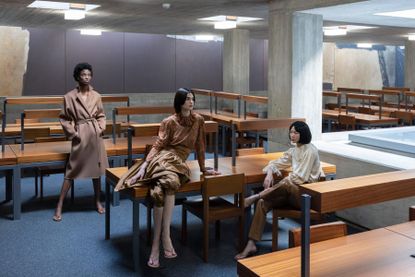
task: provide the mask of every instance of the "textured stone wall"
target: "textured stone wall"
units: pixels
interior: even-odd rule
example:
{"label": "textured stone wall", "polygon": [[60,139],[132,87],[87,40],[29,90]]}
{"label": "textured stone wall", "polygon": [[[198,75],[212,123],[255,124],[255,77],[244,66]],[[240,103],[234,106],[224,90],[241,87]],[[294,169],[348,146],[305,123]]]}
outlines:
{"label": "textured stone wall", "polygon": [[28,57],[29,43],[29,32],[19,27],[10,27],[0,26],[0,96],[21,96],[23,87],[23,77],[26,71]]}

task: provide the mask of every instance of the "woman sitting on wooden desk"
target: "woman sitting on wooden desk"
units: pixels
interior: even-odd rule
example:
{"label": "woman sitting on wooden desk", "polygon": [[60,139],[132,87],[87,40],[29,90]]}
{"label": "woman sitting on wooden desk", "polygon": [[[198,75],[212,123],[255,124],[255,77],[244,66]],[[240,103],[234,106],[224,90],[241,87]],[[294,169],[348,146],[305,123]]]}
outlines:
{"label": "woman sitting on wooden desk", "polygon": [[185,161],[193,149],[196,149],[199,166],[202,173],[206,175],[215,175],[219,173],[214,170],[205,168],[205,144],[204,121],[203,117],[193,112],[194,103],[195,99],[194,94],[190,90],[181,88],[175,93],[174,103],[175,113],[162,121],[157,140],[144,161],[133,165],[125,175],[120,180],[115,189],[116,191],[130,187],[146,184],[150,185],[150,195],[154,203],[154,234],[151,252],[147,265],[156,269],[160,266],[159,259],[160,237],[162,234],[162,239],[164,254],[164,258],[175,258],[177,255],[173,247],[170,236],[170,225],[175,199],[175,193],[181,185],[187,182],[190,177],[190,171]]}
{"label": "woman sitting on wooden desk", "polygon": [[[310,143],[312,138],[310,130],[307,124],[300,121],[296,121],[289,127],[289,136],[291,143],[296,145],[285,152],[281,158],[270,162],[262,171],[267,174],[263,184],[264,190],[245,199],[245,206],[248,207],[254,203],[258,202],[249,233],[249,239],[247,244],[243,251],[235,256],[235,259],[242,259],[256,253],[257,250],[255,242],[260,240],[265,226],[267,212],[274,208],[286,207],[287,206],[300,209],[300,202],[298,186],[304,183],[308,183],[317,182],[323,173],[321,167],[317,149],[314,145]],[[292,171],[289,175],[278,182],[274,183],[274,174],[281,178],[282,175],[280,170],[292,167]]]}

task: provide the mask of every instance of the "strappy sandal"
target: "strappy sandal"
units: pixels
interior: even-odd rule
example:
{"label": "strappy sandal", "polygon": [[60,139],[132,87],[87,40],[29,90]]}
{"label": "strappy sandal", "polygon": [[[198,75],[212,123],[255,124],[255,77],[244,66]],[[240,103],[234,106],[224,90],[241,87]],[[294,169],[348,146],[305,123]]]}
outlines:
{"label": "strappy sandal", "polygon": [[156,262],[155,260],[150,257],[147,263],[148,266],[152,268],[159,268],[160,266],[160,265],[159,261]]}
{"label": "strappy sandal", "polygon": [[164,257],[168,259],[172,259],[177,257],[177,253],[175,251],[173,247],[171,250],[164,250]]}
{"label": "strappy sandal", "polygon": [[54,215],[52,219],[54,220],[52,221],[59,222],[62,220],[62,216],[61,215],[57,216],[59,215]]}

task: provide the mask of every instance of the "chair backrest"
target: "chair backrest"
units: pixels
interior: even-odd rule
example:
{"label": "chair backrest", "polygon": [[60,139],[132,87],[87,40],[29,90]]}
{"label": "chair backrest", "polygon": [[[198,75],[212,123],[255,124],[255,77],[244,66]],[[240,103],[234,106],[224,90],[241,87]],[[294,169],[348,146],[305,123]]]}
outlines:
{"label": "chair backrest", "polygon": [[264,154],[265,152],[264,148],[262,147],[258,147],[254,148],[247,148],[237,149],[236,151],[236,155],[239,156],[244,156],[260,154]]}
{"label": "chair backrest", "polygon": [[27,140],[35,140],[36,138],[43,137],[49,137],[50,135],[50,128],[48,127],[26,127],[28,128],[24,128],[24,139]]}
{"label": "chair backrest", "polygon": [[412,125],[414,118],[414,114],[413,116],[412,112],[404,111],[395,111],[391,113],[391,117],[398,118],[399,120],[399,124],[402,125]]}
{"label": "chair backrest", "polygon": [[[334,222],[313,225],[310,228],[310,242],[313,243],[345,236],[347,235],[347,225],[343,222],[338,221]],[[289,247],[296,247],[301,245],[301,228],[297,228],[289,230]]]}
{"label": "chair backrest", "polygon": [[68,139],[64,136],[50,136],[48,137],[35,137],[34,140],[35,143],[54,142],[61,141],[65,141]]}
{"label": "chair backrest", "polygon": [[338,121],[340,126],[344,126],[346,130],[348,130],[350,126],[353,131],[355,129],[356,121],[356,120],[355,116],[351,115],[344,115],[340,114],[338,118]]}
{"label": "chair backrest", "polygon": [[359,108],[358,106],[358,113],[360,113],[374,115],[375,113],[371,108],[367,107],[360,106]]}
{"label": "chair backrest", "polygon": [[244,194],[245,190],[245,175],[243,174],[224,175],[210,176],[205,176],[202,185],[202,195],[205,197],[217,196],[235,194]]}

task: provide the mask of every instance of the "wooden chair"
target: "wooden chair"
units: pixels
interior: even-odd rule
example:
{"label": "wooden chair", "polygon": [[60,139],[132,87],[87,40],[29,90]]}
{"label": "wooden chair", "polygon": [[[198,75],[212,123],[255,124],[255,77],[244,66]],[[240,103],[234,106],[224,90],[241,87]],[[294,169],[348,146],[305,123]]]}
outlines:
{"label": "wooden chair", "polygon": [[[284,218],[301,219],[301,211],[287,207],[288,208],[274,209],[273,208],[272,221],[272,251],[277,251],[278,249],[278,240],[279,220],[280,218]],[[310,210],[310,219],[313,221],[322,221],[323,219],[323,215],[314,210]]]}
{"label": "wooden chair", "polygon": [[[347,226],[344,222],[340,221],[326,223],[314,225],[310,226],[310,243],[313,243],[345,236],[347,235]],[[296,247],[301,245],[301,228],[297,228],[289,230],[289,247]]]}
{"label": "wooden chair", "polygon": [[351,115],[346,115],[340,114],[338,117],[338,129],[341,130],[350,130],[348,129],[355,130],[356,128],[356,120],[355,116]]}
{"label": "wooden chair", "polygon": [[331,110],[336,110],[334,109],[338,108],[338,104],[336,103],[327,103],[325,106],[325,108]]}
{"label": "wooden chair", "polygon": [[391,113],[391,117],[400,119],[399,120],[399,125],[403,125],[401,126],[407,125],[411,125],[413,124],[414,116],[412,113],[413,112],[405,111],[395,111]]}
{"label": "wooden chair", "polygon": [[[244,203],[243,198],[245,194],[245,178],[244,174],[236,174],[234,175],[208,176],[204,178],[202,185],[202,199],[184,201],[182,212],[182,241],[185,245],[187,237],[187,212],[190,212],[203,220],[203,258],[206,263],[208,260],[209,224],[210,223],[215,222],[216,232],[216,238],[219,239],[220,235],[220,221],[227,218],[238,217],[239,221],[239,248],[242,249],[244,240]],[[232,203],[219,196],[229,195],[230,194],[237,194],[239,198],[238,204]]]}
{"label": "wooden chair", "polygon": [[411,206],[409,209],[409,221],[411,221],[415,220],[415,206]]}
{"label": "wooden chair", "polygon": [[374,115],[375,113],[376,112],[371,109],[372,108],[360,106],[358,108],[358,113],[367,114]]}
{"label": "wooden chair", "polygon": [[[47,175],[56,174],[61,174],[65,172],[65,166],[39,166],[35,168],[35,179],[36,193],[36,197],[38,194],[38,190],[39,184],[40,182],[40,199],[43,199],[44,195],[43,191],[43,183],[44,185],[43,177]],[[34,140],[35,143],[56,142],[59,141],[66,141],[66,137],[64,136],[50,136],[48,137],[36,137]],[[74,191],[72,188],[71,193],[71,200],[73,203],[74,197]]]}

